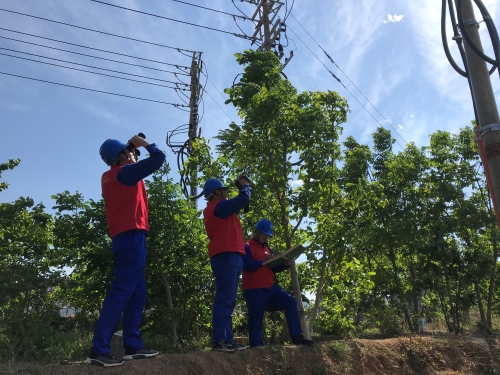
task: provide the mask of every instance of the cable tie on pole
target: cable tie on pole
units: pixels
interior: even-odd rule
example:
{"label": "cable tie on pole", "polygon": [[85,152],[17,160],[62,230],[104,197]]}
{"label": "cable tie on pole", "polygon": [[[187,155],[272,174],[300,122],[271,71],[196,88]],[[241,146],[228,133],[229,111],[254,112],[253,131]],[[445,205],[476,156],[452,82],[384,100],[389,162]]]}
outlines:
{"label": "cable tie on pole", "polygon": [[493,123],[483,126],[481,126],[478,131],[481,139],[485,134],[495,131],[500,131],[500,124],[498,123]]}
{"label": "cable tie on pole", "polygon": [[464,26],[469,26],[476,25],[479,29],[479,24],[475,19],[471,18],[469,19],[464,19],[463,22]]}

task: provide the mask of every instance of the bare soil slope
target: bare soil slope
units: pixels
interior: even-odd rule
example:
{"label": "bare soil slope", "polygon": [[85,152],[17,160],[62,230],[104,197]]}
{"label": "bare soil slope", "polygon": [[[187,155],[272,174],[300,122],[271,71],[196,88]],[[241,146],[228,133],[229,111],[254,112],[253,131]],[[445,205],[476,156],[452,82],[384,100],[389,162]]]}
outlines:
{"label": "bare soil slope", "polygon": [[381,340],[356,340],[317,342],[313,347],[273,346],[249,349],[231,354],[207,351],[194,352],[187,354],[160,355],[153,359],[128,362],[121,366],[106,369],[81,363],[73,363],[68,365],[20,366],[0,369],[0,373],[22,375],[32,374],[49,375],[103,374],[110,375],[120,374],[219,375],[337,375],[414,374],[460,375],[465,374],[499,374],[500,347],[496,339],[484,339],[457,337],[413,337]]}

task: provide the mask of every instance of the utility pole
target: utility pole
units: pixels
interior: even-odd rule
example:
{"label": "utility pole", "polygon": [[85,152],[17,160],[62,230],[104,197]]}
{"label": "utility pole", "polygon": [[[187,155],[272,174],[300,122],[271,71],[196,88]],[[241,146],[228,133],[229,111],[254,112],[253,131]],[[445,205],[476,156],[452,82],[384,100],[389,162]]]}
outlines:
{"label": "utility pole", "polygon": [[[500,120],[488,69],[485,61],[473,51],[468,42],[465,39],[464,46],[472,90],[477,111],[477,116],[479,123],[479,132],[484,145],[486,157],[486,161],[483,161],[485,169],[489,169],[490,181],[488,181],[490,190],[497,215],[497,222],[500,223],[498,203],[500,202]],[[481,51],[483,51],[482,45],[478,30],[479,24],[475,19],[473,6],[471,0],[462,0],[461,5],[462,17],[465,29],[462,33],[466,32],[474,45]]]}
{"label": "utility pole", "polygon": [[[188,123],[179,126],[174,130],[167,132],[166,143],[177,156],[177,162],[179,170],[182,170],[184,162],[193,153],[193,144],[196,139],[200,137],[201,133],[198,127],[199,114],[198,109],[198,105],[201,95],[200,75],[201,71],[201,52],[193,52],[191,68],[190,69],[190,79],[191,77],[190,87],[189,107],[190,107]],[[180,183],[182,191],[186,198],[197,196],[197,187],[192,181],[196,181],[196,175],[191,175],[187,176],[181,173]],[[182,133],[185,134],[187,133],[188,139],[180,142],[173,139]],[[196,198],[194,204],[196,208]]]}
{"label": "utility pole", "polygon": [[[258,6],[252,17],[252,21],[257,22],[253,36],[253,40],[252,44],[257,40],[263,42],[257,51],[270,51],[276,44],[278,40],[278,51],[274,51],[280,60],[284,56],[283,47],[280,42],[280,33],[286,31],[286,25],[282,22],[278,16],[278,12],[284,4],[281,2],[273,0],[241,0]],[[307,339],[311,339],[311,335],[308,328],[304,306],[302,302],[301,288],[299,282],[297,270],[294,261],[290,268],[294,296],[297,302],[301,327],[303,334]],[[292,50],[289,57],[285,59],[285,63],[283,69],[293,56]]]}
{"label": "utility pole", "polygon": [[[198,104],[200,97],[200,83],[201,61],[201,52],[193,52],[190,74],[191,79],[190,88],[191,93],[189,106],[190,106],[189,124],[188,133],[188,146],[187,151],[189,157],[193,150],[193,143],[200,135],[198,132]],[[190,187],[190,195],[195,198],[198,194],[196,184],[191,182]],[[195,176],[190,176],[190,181],[195,181]],[[195,199],[195,206],[197,201]]]}
{"label": "utility pole", "polygon": [[280,41],[280,33],[285,30],[286,27],[278,16],[278,12],[279,12],[284,3],[274,0],[241,0],[256,5],[256,9],[251,19],[252,21],[256,22],[255,31],[252,37],[253,41],[252,44],[256,41],[262,42],[261,46],[258,49],[258,51],[269,51],[276,46],[276,42],[278,42],[278,56],[281,60],[284,54]]}

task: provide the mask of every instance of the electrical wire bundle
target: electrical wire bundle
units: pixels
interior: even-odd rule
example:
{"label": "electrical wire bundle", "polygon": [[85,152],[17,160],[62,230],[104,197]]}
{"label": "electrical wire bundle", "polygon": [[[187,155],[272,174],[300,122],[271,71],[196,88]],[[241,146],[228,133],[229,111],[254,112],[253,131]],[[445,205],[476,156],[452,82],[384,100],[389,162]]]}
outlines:
{"label": "electrical wire bundle", "polygon": [[[491,16],[484,4],[481,0],[474,0],[480,11],[487,28],[492,44],[495,58],[492,58],[483,53],[472,41],[466,31],[466,20],[463,19],[462,12],[462,0],[456,0],[456,18],[455,15],[453,0],[442,0],[441,31],[443,47],[448,60],[457,73],[468,79],[476,121],[479,124],[474,94],[472,87],[467,61],[462,39],[463,38],[474,52],[482,59],[492,65],[488,73],[491,75],[500,67],[500,41],[498,33]],[[447,41],[446,30],[446,16],[447,4],[448,6],[451,22],[454,34],[452,39],[456,41],[465,69],[460,68],[451,55]]]}

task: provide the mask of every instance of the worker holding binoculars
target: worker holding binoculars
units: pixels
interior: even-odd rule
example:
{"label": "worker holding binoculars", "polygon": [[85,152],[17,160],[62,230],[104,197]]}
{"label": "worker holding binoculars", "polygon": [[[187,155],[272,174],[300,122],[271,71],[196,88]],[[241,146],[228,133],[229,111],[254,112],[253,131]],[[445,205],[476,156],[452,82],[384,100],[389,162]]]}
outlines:
{"label": "worker holding binoculars", "polygon": [[235,307],[239,280],[243,265],[243,258],[245,254],[244,241],[241,225],[237,214],[248,205],[251,193],[250,186],[250,179],[242,175],[235,181],[240,193],[232,199],[227,199],[227,187],[219,180],[215,178],[208,179],[204,185],[203,194],[207,201],[207,206],[203,212],[205,228],[209,239],[208,250],[211,266],[216,282],[216,292],[212,315],[212,350],[226,352],[233,352],[237,350],[245,350],[245,346],[235,342],[232,330],[232,319],[231,315]]}
{"label": "worker holding binoculars", "polygon": [[[130,360],[154,357],[159,351],[145,349],[141,339],[139,329],[142,319],[142,313],[146,298],[145,262],[146,258],[146,236],[149,230],[148,213],[148,199],[143,179],[159,169],[165,161],[165,154],[153,143],[148,143],[140,132],[126,144],[114,139],[107,139],[100,148],[101,159],[111,168],[102,175],[101,183],[109,234],[112,240],[114,267],[114,277],[110,291],[105,300],[94,332],[92,348],[86,362],[105,367],[117,366],[123,364],[123,360]],[[111,340],[122,315],[123,312],[123,342],[125,354],[122,360],[111,354]],[[143,147],[151,154],[148,158],[138,161],[139,147]]]}

